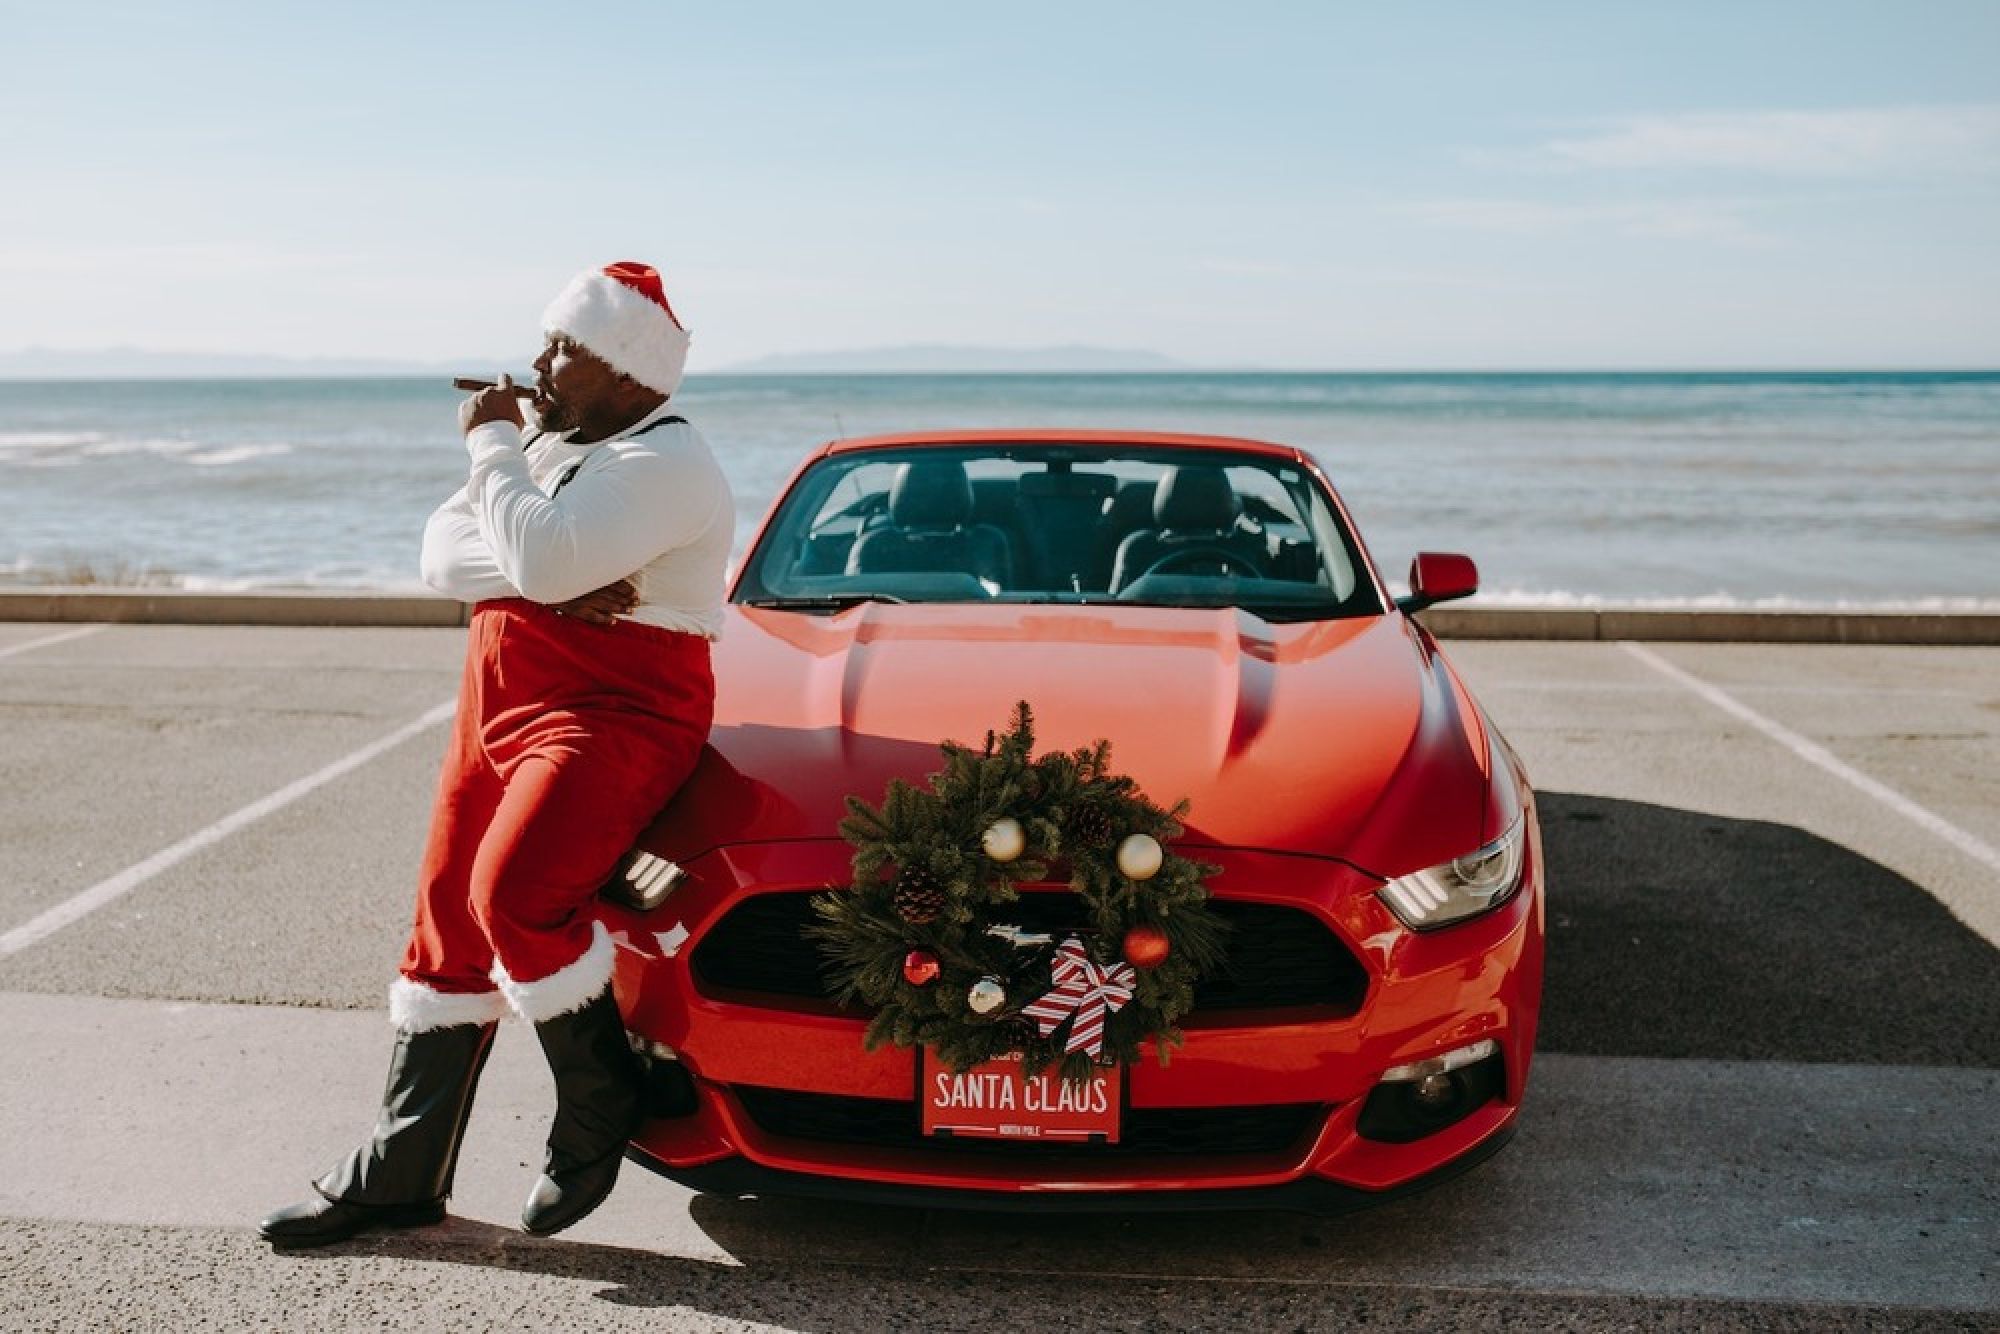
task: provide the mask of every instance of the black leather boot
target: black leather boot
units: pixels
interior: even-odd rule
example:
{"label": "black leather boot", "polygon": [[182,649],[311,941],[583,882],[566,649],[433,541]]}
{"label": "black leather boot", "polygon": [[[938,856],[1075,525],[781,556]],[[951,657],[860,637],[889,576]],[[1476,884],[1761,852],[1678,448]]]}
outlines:
{"label": "black leather boot", "polygon": [[531,1192],[522,1214],[522,1228],[535,1235],[553,1234],[581,1220],[606,1198],[614,1185],[625,1148],[643,1118],[640,1067],[629,1046],[620,1012],[608,987],[595,1000],[578,1010],[534,1025],[554,1078],[558,1104],[549,1136],[544,1171]]}
{"label": "black leather boot", "polygon": [[277,1246],[329,1245],[375,1228],[406,1228],[442,1221],[476,1084],[492,1046],[495,1023],[457,1025],[418,1032],[398,1030],[382,1107],[371,1138],[315,1183],[316,1196],[272,1213],[260,1223],[260,1234]]}

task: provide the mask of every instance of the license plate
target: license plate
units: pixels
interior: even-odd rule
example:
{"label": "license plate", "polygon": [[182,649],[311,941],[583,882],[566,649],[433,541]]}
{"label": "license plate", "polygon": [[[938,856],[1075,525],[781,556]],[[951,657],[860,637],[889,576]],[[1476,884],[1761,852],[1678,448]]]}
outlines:
{"label": "license plate", "polygon": [[1082,1085],[1065,1084],[1054,1066],[1034,1078],[1024,1075],[1020,1056],[1012,1055],[984,1063],[962,1074],[943,1069],[926,1050],[919,1059],[920,1100],[923,1107],[922,1129],[927,1136],[1014,1139],[1040,1142],[1117,1143],[1123,1089],[1121,1067],[1101,1067]]}

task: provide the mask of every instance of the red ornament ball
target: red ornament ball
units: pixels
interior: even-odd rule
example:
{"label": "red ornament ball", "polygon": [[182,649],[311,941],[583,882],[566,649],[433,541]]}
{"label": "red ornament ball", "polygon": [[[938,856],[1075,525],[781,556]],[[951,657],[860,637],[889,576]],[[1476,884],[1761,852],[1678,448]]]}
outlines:
{"label": "red ornament ball", "polygon": [[1151,969],[1165,961],[1170,951],[1169,940],[1165,932],[1154,926],[1141,925],[1129,929],[1122,940],[1122,952],[1124,959],[1136,968]]}
{"label": "red ornament ball", "polygon": [[912,949],[906,955],[902,965],[902,974],[909,984],[919,987],[927,986],[937,980],[942,970],[938,959],[930,950]]}

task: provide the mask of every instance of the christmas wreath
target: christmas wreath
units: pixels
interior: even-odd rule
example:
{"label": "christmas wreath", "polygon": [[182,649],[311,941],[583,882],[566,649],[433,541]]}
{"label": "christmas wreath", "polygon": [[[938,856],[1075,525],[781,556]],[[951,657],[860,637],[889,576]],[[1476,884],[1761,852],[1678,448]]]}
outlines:
{"label": "christmas wreath", "polygon": [[[813,934],[843,1003],[858,1000],[875,1009],[864,1044],[931,1048],[940,1064],[956,1072],[1017,1051],[1030,1075],[1060,1063],[1063,1078],[1081,1083],[1098,1064],[1131,1064],[1152,1040],[1162,1062],[1183,1037],[1175,1023],[1192,1008],[1196,983],[1222,961],[1225,925],[1209,906],[1205,880],[1217,871],[1171,851],[1187,801],[1167,811],[1147,799],[1129,777],[1111,773],[1109,742],[1035,757],[1032,713],[1023,700],[1004,733],[989,732],[980,750],[949,741],[940,745],[945,765],[924,787],[893,779],[880,809],[850,795],[840,830],[855,848],[852,886],[815,896]],[[1059,874],[1076,897],[1054,930],[1023,930],[1020,885],[1047,883]]]}

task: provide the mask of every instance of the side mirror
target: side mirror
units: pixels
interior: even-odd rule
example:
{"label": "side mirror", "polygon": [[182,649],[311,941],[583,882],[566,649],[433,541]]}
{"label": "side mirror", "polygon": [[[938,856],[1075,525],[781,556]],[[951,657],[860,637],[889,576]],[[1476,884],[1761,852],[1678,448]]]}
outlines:
{"label": "side mirror", "polygon": [[1406,614],[1418,612],[1436,603],[1470,596],[1478,591],[1478,571],[1472,559],[1462,554],[1425,552],[1418,554],[1412,562],[1409,578],[1410,594],[1397,600],[1397,607]]}

